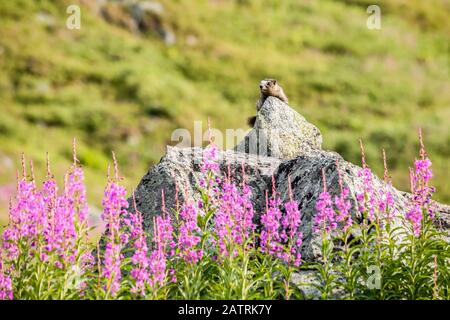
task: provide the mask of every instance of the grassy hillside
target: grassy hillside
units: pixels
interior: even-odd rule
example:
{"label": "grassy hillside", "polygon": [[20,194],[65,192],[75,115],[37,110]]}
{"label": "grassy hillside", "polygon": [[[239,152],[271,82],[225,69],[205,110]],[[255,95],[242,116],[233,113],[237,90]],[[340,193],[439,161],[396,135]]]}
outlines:
{"label": "grassy hillside", "polygon": [[[348,160],[359,163],[358,137],[364,138],[370,165],[381,174],[381,148],[386,148],[395,185],[406,190],[408,186],[408,167],[417,150],[416,129],[422,126],[427,148],[433,161],[438,200],[450,202],[450,185],[448,181],[450,146],[450,39],[450,1],[395,0],[377,1],[354,0],[332,1],[169,0],[157,0],[165,8],[161,14],[149,18],[149,25],[138,32],[130,27],[130,11],[127,6],[112,1],[102,7],[95,1],[80,1],[82,30],[70,30],[65,27],[67,5],[78,2],[73,0],[16,0],[0,2],[0,184],[5,195],[13,182],[20,152],[24,152],[35,161],[41,179],[45,162],[45,151],[49,151],[55,171],[60,173],[67,168],[71,158],[71,140],[75,135],[79,142],[79,158],[85,166],[92,205],[99,206],[111,149],[116,152],[127,187],[135,186],[148,167],[162,156],[173,129],[182,127],[193,130],[193,120],[202,120],[205,126],[208,115],[218,129],[245,127],[246,118],[254,113],[254,103],[258,95],[258,81],[265,77],[276,77],[283,84],[293,106],[323,132],[325,148],[336,150]],[[382,30],[366,29],[367,6],[376,2],[382,9]],[[166,44],[155,30],[155,25],[173,32],[176,38],[175,44]],[[3,213],[6,205],[3,195]]]}

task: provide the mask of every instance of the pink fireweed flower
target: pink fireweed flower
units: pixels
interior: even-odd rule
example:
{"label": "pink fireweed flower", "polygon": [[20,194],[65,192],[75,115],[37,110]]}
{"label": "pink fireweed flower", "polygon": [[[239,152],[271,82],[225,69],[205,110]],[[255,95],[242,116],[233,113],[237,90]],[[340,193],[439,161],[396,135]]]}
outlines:
{"label": "pink fireweed flower", "polygon": [[180,254],[183,259],[188,263],[195,263],[199,261],[203,256],[203,251],[197,247],[201,239],[199,235],[201,231],[197,223],[197,210],[193,203],[187,201],[182,207],[179,215],[181,219],[181,224],[179,230],[179,234],[178,245],[180,250]]}
{"label": "pink fireweed flower", "polygon": [[[46,261],[50,255],[56,254],[57,259],[56,266],[60,268],[71,265],[77,262],[78,251],[77,246],[83,244],[85,249],[88,243],[77,245],[77,240],[82,236],[87,236],[87,218],[88,206],[86,198],[86,192],[84,184],[84,174],[82,168],[76,165],[76,158],[74,152],[74,163],[69,172],[65,176],[65,182],[63,194],[59,195],[57,185],[50,171],[49,159],[47,154],[47,180],[44,181],[41,192],[45,206],[45,219],[42,224],[42,231],[44,238],[44,250],[41,254],[41,260]],[[79,261],[82,272],[93,263],[93,258],[91,254],[87,252],[82,254]]]}
{"label": "pink fireweed flower", "polygon": [[326,191],[323,191],[319,196],[317,201],[316,206],[317,213],[315,217],[315,224],[313,229],[315,233],[316,232],[324,231],[328,233],[335,229],[336,229],[337,225],[335,221],[335,215],[334,211],[332,207],[332,203],[330,194]]}
{"label": "pink fireweed flower", "polygon": [[[218,150],[217,146],[213,143],[212,143],[203,150],[203,155],[202,162],[200,165],[202,175],[199,180],[199,186],[207,195],[211,204],[217,202],[217,195],[219,191],[219,186],[222,180],[217,176],[220,172],[220,167],[218,163]],[[203,209],[204,203],[199,202],[198,208]]]}
{"label": "pink fireweed flower", "polygon": [[280,229],[281,225],[282,213],[280,209],[281,201],[274,193],[270,200],[268,199],[268,195],[266,190],[266,211],[261,217],[262,230],[260,236],[260,243],[261,251],[270,255],[278,257],[279,255],[283,253],[283,247],[281,243]]}
{"label": "pink fireweed flower", "polygon": [[47,223],[43,227],[43,234],[45,243],[43,256],[44,255],[42,260],[46,260],[44,257],[53,251],[56,242],[54,229],[55,225],[55,216],[56,206],[58,194],[58,190],[57,185],[55,179],[50,178],[43,182],[42,193],[43,197],[45,206],[45,210],[47,219]]}
{"label": "pink fireweed flower", "polygon": [[356,196],[358,203],[358,209],[360,213],[367,213],[367,217],[371,222],[375,221],[376,217],[375,217],[377,206],[378,198],[373,183],[373,173],[369,167],[366,167],[358,172],[358,176],[363,179],[363,183],[362,192],[357,192]]}
{"label": "pink fireweed flower", "polygon": [[333,230],[337,228],[335,213],[333,209],[333,204],[331,198],[331,196],[327,190],[325,172],[322,168],[323,186],[323,190],[320,194],[318,199],[316,203],[316,210],[317,212],[314,218],[314,222],[313,231],[317,233],[322,232],[329,233]]}
{"label": "pink fireweed flower", "polygon": [[13,298],[13,291],[12,282],[11,278],[7,275],[6,276],[5,270],[4,270],[2,261],[0,261],[0,300],[12,300]]}
{"label": "pink fireweed flower", "polygon": [[433,176],[431,167],[432,163],[428,158],[423,159],[415,160],[415,171],[413,176],[414,182],[414,190],[412,190],[414,199],[422,208],[426,208],[430,217],[434,218],[433,208],[430,206],[432,195],[435,191],[435,188],[429,185],[430,180]]}
{"label": "pink fireweed flower", "polygon": [[[215,207],[218,202],[219,187],[221,180],[218,175],[220,172],[220,167],[217,161],[218,159],[218,151],[217,146],[213,143],[212,143],[203,150],[203,154],[202,163],[200,164],[201,174],[199,181],[199,187],[200,191],[206,195],[208,199],[208,204]],[[205,212],[206,203],[203,203],[203,196],[202,200],[198,201],[197,207]]]}
{"label": "pink fireweed flower", "polygon": [[102,276],[107,282],[105,289],[109,291],[113,298],[117,293],[120,287],[121,273],[120,267],[123,256],[121,253],[124,243],[123,233],[121,227],[122,218],[126,216],[127,214],[126,208],[128,207],[128,203],[126,199],[126,189],[115,182],[109,182],[105,190],[102,205],[103,203],[103,211],[101,217],[106,223],[106,229],[107,241],[104,256],[104,265],[102,269]]}
{"label": "pink fireweed flower", "polygon": [[114,297],[117,293],[120,288],[121,272],[121,261],[123,257],[121,253],[122,248],[120,244],[112,242],[107,242],[105,247],[104,256],[104,265],[102,269],[102,275],[107,282],[105,289]]}
{"label": "pink fireweed flower", "polygon": [[56,267],[62,267],[74,263],[76,253],[75,248],[77,234],[74,222],[74,217],[70,199],[69,200],[66,194],[62,194],[56,198],[56,207],[55,209],[49,237],[47,249],[55,251],[59,258],[59,262]]}
{"label": "pink fireweed flower", "polygon": [[409,209],[406,214],[406,218],[411,221],[415,235],[419,236],[421,232],[422,219],[426,213],[432,220],[434,217],[434,209],[431,203],[432,194],[434,193],[435,189],[434,187],[430,186],[429,182],[433,175],[431,167],[432,163],[427,157],[423,142],[421,130],[419,128],[420,154],[420,159],[415,160],[414,172],[411,168],[410,171],[410,179],[412,198],[409,205]]}
{"label": "pink fireweed flower", "polygon": [[395,208],[395,204],[393,196],[393,189],[391,180],[388,172],[386,154],[384,148],[382,151],[383,156],[384,172],[384,180],[385,184],[379,191],[378,207],[378,211],[383,214],[383,216],[388,223],[392,221],[397,214],[397,209]]}
{"label": "pink fireweed flower", "polygon": [[134,251],[133,255],[131,259],[133,267],[130,273],[134,280],[135,281],[131,289],[132,293],[142,295],[140,296],[145,296],[145,285],[148,281],[149,277],[148,268],[149,264],[148,253],[148,248],[145,233],[143,229],[142,222],[142,215],[137,209],[133,193],[134,207],[135,209],[134,213],[130,213],[130,219],[131,223],[130,234],[131,239],[134,239],[133,246]]}
{"label": "pink fireweed flower", "polygon": [[416,204],[413,204],[406,214],[406,218],[410,221],[413,227],[413,231],[415,236],[419,236],[421,232],[421,224],[423,216],[422,215],[422,211],[420,206]]}
{"label": "pink fireweed flower", "polygon": [[360,143],[362,162],[362,170],[359,170],[358,175],[363,181],[362,192],[357,192],[356,197],[358,204],[358,211],[362,214],[366,213],[369,221],[372,222],[376,220],[375,214],[376,212],[378,200],[377,199],[379,198],[373,184],[374,177],[372,172],[370,168],[367,164],[365,160],[365,156],[363,144],[360,138]]}
{"label": "pink fireweed flower", "polygon": [[[67,266],[75,263],[78,253],[76,246],[80,228],[86,224],[86,218],[84,217],[87,213],[88,208],[85,193],[85,189],[83,180],[79,181],[79,177],[84,175],[82,169],[74,166],[71,168],[71,172],[67,173],[65,177],[64,193],[56,198],[56,205],[53,216],[52,225],[54,241],[49,243],[49,247],[53,245],[60,259],[57,267]],[[84,255],[83,258],[90,259],[88,255]],[[73,176],[75,171],[77,171],[77,177]],[[85,220],[80,220],[80,218]]]}
{"label": "pink fireweed flower", "polygon": [[298,208],[298,202],[293,199],[293,195],[291,185],[291,180],[289,175],[288,179],[289,195],[289,201],[284,205],[285,211],[281,221],[282,229],[280,237],[285,247],[284,253],[279,257],[287,263],[291,264],[297,267],[301,264],[301,251],[302,241],[303,235],[299,228],[301,224],[301,214]]}
{"label": "pink fireweed flower", "polygon": [[161,247],[165,254],[169,256],[173,256],[175,254],[175,250],[176,244],[173,237],[173,227],[171,218],[168,214],[163,214],[163,216],[158,216],[155,223],[157,232],[157,236],[154,239],[156,245]]}
{"label": "pink fireweed flower", "polygon": [[170,278],[170,282],[175,283],[177,282],[176,272],[175,269],[171,268],[169,271]]}
{"label": "pink fireweed flower", "polygon": [[84,173],[81,167],[74,165],[71,171],[68,176],[67,181],[66,192],[74,211],[74,217],[79,225],[84,225],[87,223],[88,211],[88,206],[86,196],[86,189],[84,183]]}
{"label": "pink fireweed flower", "polygon": [[211,131],[211,127],[210,120],[208,117],[208,136],[209,144],[203,151],[202,163],[201,163],[200,167],[202,174],[206,174],[210,172],[213,174],[215,174],[219,173],[220,169],[220,167],[218,163],[218,149],[217,145],[213,142]]}
{"label": "pink fireweed flower", "polygon": [[348,197],[349,193],[349,189],[343,187],[343,183],[339,169],[339,164],[337,159],[336,162],[336,166],[338,173],[338,179],[340,190],[340,196],[335,196],[335,200],[334,202],[337,209],[337,214],[335,217],[336,222],[345,222],[343,229],[345,233],[351,226],[353,222],[350,211],[351,209],[351,203]]}
{"label": "pink fireweed flower", "polygon": [[2,246],[6,253],[7,258],[9,261],[14,260],[19,256],[20,252],[19,243],[28,247],[34,249],[37,243],[36,238],[38,235],[38,226],[44,224],[45,214],[45,205],[41,195],[36,189],[34,181],[27,181],[26,178],[22,178],[18,183],[17,192],[14,202],[10,204],[9,223],[3,233],[3,242]]}
{"label": "pink fireweed flower", "polygon": [[166,273],[167,261],[166,257],[161,249],[156,249],[151,252],[149,262],[150,260],[150,270],[151,276],[149,280],[149,283],[152,288],[156,288],[157,286],[161,286],[165,283],[166,279]]}
{"label": "pink fireweed flower", "polygon": [[338,214],[335,217],[336,222],[345,222],[343,230],[346,231],[349,229],[353,222],[350,213],[351,206],[351,202],[348,200],[349,190],[348,188],[343,188],[339,196],[335,196],[335,205],[338,210]]}
{"label": "pink fireweed flower", "polygon": [[413,228],[413,232],[415,236],[419,236],[421,232],[423,213],[422,215],[422,210],[420,205],[416,200],[414,196],[414,193],[416,189],[415,186],[415,182],[414,173],[412,169],[410,167],[410,178],[411,190],[413,194],[413,198],[409,205],[409,209],[406,213],[406,217],[411,223]]}
{"label": "pink fireweed flower", "polygon": [[292,264],[296,267],[300,266],[302,257],[301,250],[303,234],[299,231],[299,227],[301,223],[301,215],[298,209],[298,202],[292,199],[284,205],[285,210],[286,212],[282,220],[282,224],[283,230],[281,234],[281,238],[286,244],[287,252],[281,256],[286,263]]}
{"label": "pink fireweed flower", "polygon": [[150,255],[149,265],[150,275],[149,284],[154,289],[158,286],[162,286],[166,282],[167,276],[167,257],[173,253],[174,244],[173,237],[173,229],[170,217],[163,212],[163,216],[156,217],[154,224],[154,233],[153,242],[154,248]]}
{"label": "pink fireweed flower", "polygon": [[395,204],[393,196],[391,190],[392,187],[389,183],[387,186],[382,188],[380,191],[380,197],[378,203],[378,208],[379,212],[384,213],[384,217],[387,221],[388,222],[392,221],[395,216],[396,216],[397,210],[395,207]]}
{"label": "pink fireweed flower", "polygon": [[292,193],[290,186],[290,177],[288,178],[289,182],[289,190],[290,200],[284,205],[285,213],[283,214],[281,210],[281,201],[275,189],[275,184],[274,177],[272,177],[272,196],[269,202],[267,192],[266,193],[266,213],[261,218],[262,229],[260,237],[260,243],[261,251],[278,258],[289,264],[299,266],[301,262],[301,248],[303,236],[299,229],[301,222],[301,217],[297,202],[293,200]]}
{"label": "pink fireweed flower", "polygon": [[218,150],[217,146],[213,143],[212,143],[203,150],[203,156],[201,166],[200,165],[201,172],[205,174],[209,172],[216,174],[220,172],[220,167],[218,161]]}
{"label": "pink fireweed flower", "polygon": [[[231,182],[231,179],[228,175],[228,177],[221,187],[221,194],[219,200],[219,204],[214,218],[215,225],[214,229],[218,237],[219,250],[222,255],[226,256],[230,255],[229,248],[235,245],[242,245],[246,240],[255,227],[253,223],[253,206],[250,199],[251,195],[251,190],[244,182],[243,191],[239,190],[237,186]],[[233,254],[237,254],[236,248],[234,248]]]}
{"label": "pink fireweed flower", "polygon": [[406,214],[406,218],[411,221],[415,235],[419,236],[421,232],[421,225],[423,217],[423,209],[432,219],[434,216],[433,209],[430,205],[431,197],[434,191],[434,187],[429,187],[428,183],[431,176],[431,168],[430,170],[431,162],[427,159],[423,160],[415,160],[415,171],[410,170],[410,179],[412,198],[409,205],[410,208]]}
{"label": "pink fireweed flower", "polygon": [[162,191],[162,216],[157,216],[154,220],[154,227],[153,244],[154,248],[150,256],[150,275],[149,284],[154,289],[158,286],[162,286],[166,282],[167,276],[167,257],[175,254],[174,250],[176,246],[173,236],[173,228],[170,216],[167,213],[165,208],[164,191]]}
{"label": "pink fireweed flower", "polygon": [[[47,204],[49,223],[46,233],[47,237],[46,250],[49,252],[53,250],[57,255],[58,259],[56,266],[60,268],[66,267],[75,263],[78,255],[77,242],[80,236],[86,236],[78,233],[86,227],[85,222],[81,222],[78,215],[80,211],[88,210],[87,203],[85,197],[78,198],[80,188],[84,190],[84,186],[80,187],[78,182],[71,177],[71,173],[67,173],[65,177],[64,193],[53,199],[48,199]],[[56,193],[54,182],[51,178],[44,183],[44,188],[49,195],[52,196]],[[82,267],[85,268],[84,264],[93,259],[89,253],[82,256]],[[82,174],[82,169],[78,168],[79,174]]]}

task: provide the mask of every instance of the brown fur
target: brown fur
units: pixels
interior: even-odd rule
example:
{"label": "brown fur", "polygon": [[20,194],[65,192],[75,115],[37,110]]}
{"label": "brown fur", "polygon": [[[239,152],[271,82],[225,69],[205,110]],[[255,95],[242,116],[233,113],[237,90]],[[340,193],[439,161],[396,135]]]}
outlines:
{"label": "brown fur", "polygon": [[[259,88],[260,86],[260,97],[255,105],[258,113],[268,96],[272,96],[277,98],[286,103],[288,103],[288,99],[284,92],[282,88],[275,79],[265,79],[260,82]],[[247,122],[249,126],[254,126],[256,120],[256,116],[248,118]]]}

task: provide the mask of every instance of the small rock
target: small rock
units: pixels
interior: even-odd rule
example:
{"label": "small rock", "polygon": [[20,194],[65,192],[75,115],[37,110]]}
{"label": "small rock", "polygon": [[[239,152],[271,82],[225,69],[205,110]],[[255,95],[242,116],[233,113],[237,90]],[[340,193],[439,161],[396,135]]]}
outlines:
{"label": "small rock", "polygon": [[305,271],[301,270],[292,274],[292,282],[298,287],[300,291],[303,295],[305,299],[310,300],[318,300],[321,296],[321,291],[316,287],[320,285],[317,276],[317,271]]}

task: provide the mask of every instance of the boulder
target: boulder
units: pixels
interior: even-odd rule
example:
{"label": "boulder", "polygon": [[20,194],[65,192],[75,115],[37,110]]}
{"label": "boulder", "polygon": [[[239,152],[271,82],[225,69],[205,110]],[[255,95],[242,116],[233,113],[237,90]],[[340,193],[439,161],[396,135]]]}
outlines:
{"label": "boulder", "polygon": [[321,150],[322,138],[320,131],[317,127],[310,123],[301,115],[292,109],[285,103],[274,97],[268,97],[258,113],[254,127],[246,137],[235,147],[235,151],[254,154],[271,156],[284,160],[289,160],[308,153],[314,150]]}
{"label": "boulder", "polygon": [[[136,206],[143,215],[145,227],[150,227],[154,215],[160,213],[162,204],[162,190],[165,195],[165,205],[168,210],[176,208],[178,203],[183,203],[186,199],[193,200],[198,200],[196,191],[201,175],[200,166],[203,157],[202,148],[179,148],[168,146],[166,154],[157,165],[150,169],[142,179],[135,191]],[[256,210],[260,212],[265,206],[265,191],[270,189],[272,178],[281,161],[272,157],[263,157],[230,151],[221,151],[218,157],[222,172],[226,172],[229,167],[236,181],[242,181],[242,163],[244,168],[246,183],[252,188],[252,201]],[[129,198],[130,208],[133,211],[132,198]]]}

